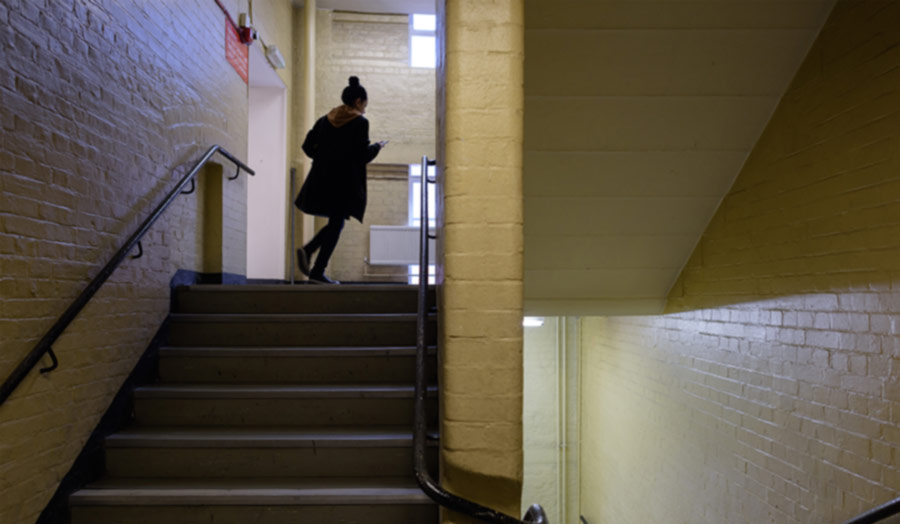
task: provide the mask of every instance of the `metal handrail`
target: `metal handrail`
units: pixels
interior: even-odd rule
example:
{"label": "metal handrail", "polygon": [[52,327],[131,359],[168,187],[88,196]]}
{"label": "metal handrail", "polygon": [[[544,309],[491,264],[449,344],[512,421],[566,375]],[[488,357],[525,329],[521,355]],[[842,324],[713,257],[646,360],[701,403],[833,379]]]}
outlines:
{"label": "metal handrail", "polygon": [[207,151],[194,165],[191,169],[139,227],[56,321],[50,329],[24,358],[0,386],[0,406],[4,403],[12,393],[45,354],[49,354],[52,365],[39,369],[42,374],[58,368],[58,358],[51,347],[64,331],[135,246],[139,244],[142,237],[182,191],[185,185],[194,181],[194,177],[215,153],[219,153],[237,166],[237,172],[233,179],[243,170],[252,176],[256,172],[218,145],[213,145]]}
{"label": "metal handrail", "polygon": [[417,483],[426,495],[439,504],[454,511],[471,516],[485,522],[496,524],[548,524],[545,512],[539,504],[532,505],[521,520],[446,491],[432,478],[427,469],[426,458],[426,424],[425,403],[427,390],[426,355],[426,314],[429,255],[429,239],[435,238],[428,233],[429,218],[428,201],[428,185],[435,182],[428,177],[428,167],[436,164],[423,155],[421,177],[421,209],[417,331],[414,431],[413,437],[414,451],[414,472]]}
{"label": "metal handrail", "polygon": [[895,515],[900,514],[900,498],[896,498],[882,505],[872,509],[845,522],[844,524],[872,524]]}

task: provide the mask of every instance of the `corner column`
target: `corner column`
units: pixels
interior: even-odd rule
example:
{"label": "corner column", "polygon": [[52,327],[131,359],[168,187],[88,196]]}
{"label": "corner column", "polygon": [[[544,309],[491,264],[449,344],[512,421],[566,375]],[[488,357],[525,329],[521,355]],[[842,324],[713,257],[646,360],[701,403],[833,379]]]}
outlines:
{"label": "corner column", "polygon": [[[524,9],[522,0],[440,0],[439,17],[442,22],[439,109],[440,180],[444,203],[440,213],[442,263],[441,308],[441,358],[442,418],[441,439],[442,483],[448,490],[511,515],[519,516],[522,480],[522,403],[523,221],[522,184]],[[443,522],[473,522],[452,512],[444,512]]]}
{"label": "corner column", "polygon": [[[305,138],[306,134],[314,125],[317,117],[315,104],[316,92],[316,30],[317,4],[316,0],[305,0],[304,11],[305,30],[304,55],[304,114],[303,127],[301,131],[300,144]],[[314,234],[314,223],[315,217],[303,213],[302,226],[302,245],[311,240]],[[304,161],[300,183],[301,187],[311,167],[312,160],[303,155]]]}

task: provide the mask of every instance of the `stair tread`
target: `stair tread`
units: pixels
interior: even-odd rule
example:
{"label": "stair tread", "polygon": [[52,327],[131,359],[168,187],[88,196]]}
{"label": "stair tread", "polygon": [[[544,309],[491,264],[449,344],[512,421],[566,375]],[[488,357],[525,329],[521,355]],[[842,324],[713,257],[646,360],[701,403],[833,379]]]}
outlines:
{"label": "stair tread", "polygon": [[[355,322],[363,321],[380,322],[407,322],[416,320],[417,313],[267,313],[170,313],[169,317],[171,321],[188,322],[211,322],[215,321],[228,323],[243,322],[257,322],[261,321],[272,322]],[[432,320],[436,319],[435,313],[430,313],[427,319]]]}
{"label": "stair tread", "polygon": [[[189,346],[185,347],[171,346],[162,346],[159,351],[161,356],[202,357],[224,356],[233,357],[291,357],[295,356],[310,357],[342,357],[365,356],[415,356],[416,346],[369,346],[347,347],[305,347],[271,346],[246,347],[242,346],[233,347],[223,346]],[[431,345],[426,348],[428,353],[436,352],[436,346]]]}
{"label": "stair tread", "polygon": [[[411,398],[415,394],[413,385],[393,384],[350,384],[344,385],[326,384],[304,385],[236,384],[156,384],[158,385],[136,387],[134,391],[135,396],[141,398],[181,398],[185,397],[198,398]],[[437,388],[429,385],[428,390],[429,395],[436,393]]]}
{"label": "stair tread", "polygon": [[107,437],[105,443],[107,447],[125,448],[134,447],[194,447],[198,448],[221,447],[233,448],[238,447],[258,448],[267,447],[407,447],[412,446],[412,433],[409,428],[388,426],[367,428],[347,427],[317,428],[273,427],[137,427],[121,431]]}
{"label": "stair tread", "polygon": [[[365,284],[343,284],[336,286],[298,285],[276,284],[193,284],[179,287],[190,291],[215,292],[239,292],[280,291],[302,293],[306,292],[327,293],[339,293],[364,291],[368,292],[393,291],[417,292],[418,285],[391,283],[369,283]],[[429,291],[433,291],[435,287],[429,285]]]}
{"label": "stair tread", "polygon": [[294,505],[357,504],[432,504],[431,500],[420,490],[412,478],[293,478],[289,479],[107,479],[93,483],[71,495],[69,499],[72,505]]}

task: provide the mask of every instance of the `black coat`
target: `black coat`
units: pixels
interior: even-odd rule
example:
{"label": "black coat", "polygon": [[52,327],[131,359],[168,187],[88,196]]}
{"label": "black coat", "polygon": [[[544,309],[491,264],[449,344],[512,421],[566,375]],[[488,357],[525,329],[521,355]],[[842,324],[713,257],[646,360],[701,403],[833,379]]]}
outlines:
{"label": "black coat", "polygon": [[362,222],[365,211],[367,198],[367,181],[366,164],[374,159],[380,150],[379,144],[370,144],[368,135],[369,123],[362,115],[339,127],[334,127],[324,115],[308,133],[302,146],[303,151],[313,160],[312,167],[295,202],[298,208],[308,214],[326,217],[339,216],[346,218],[353,217]]}

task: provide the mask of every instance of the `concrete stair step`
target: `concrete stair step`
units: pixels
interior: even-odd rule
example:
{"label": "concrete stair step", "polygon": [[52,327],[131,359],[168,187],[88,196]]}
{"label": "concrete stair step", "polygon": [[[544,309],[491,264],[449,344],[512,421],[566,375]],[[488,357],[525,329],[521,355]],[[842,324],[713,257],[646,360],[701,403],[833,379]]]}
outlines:
{"label": "concrete stair step", "polygon": [[[250,383],[254,382],[305,383],[361,383],[365,382],[394,383],[414,382],[415,346],[357,347],[239,347],[160,347],[159,371],[162,382],[205,383]],[[429,377],[432,382],[436,381],[436,347],[428,348],[429,362]]]}
{"label": "concrete stair step", "polygon": [[[159,350],[160,383],[134,389],[135,427],[109,436],[104,443],[107,477],[70,496],[72,524],[195,524],[199,522],[281,524],[418,524],[438,521],[438,509],[419,489],[412,477],[412,437],[416,319],[416,288],[411,286],[187,286],[175,290],[166,346]],[[436,381],[436,314],[428,316],[429,376]],[[438,391],[431,387],[427,404],[430,426],[438,426]],[[438,466],[437,440],[429,443],[427,459],[434,472]]]}
{"label": "concrete stair step", "polygon": [[[258,448],[265,447],[280,448],[295,447],[302,448],[399,447],[403,448],[412,446],[412,432],[410,428],[397,426],[377,426],[373,427],[321,427],[313,428],[279,427],[248,428],[244,427],[223,427],[217,428],[195,427],[133,427],[106,437],[105,448],[123,448],[146,447],[168,448],[173,447],[196,448],[214,447],[227,448]],[[430,445],[436,444],[437,440],[429,440]]]}
{"label": "concrete stair step", "polygon": [[164,522],[168,524],[194,524],[200,522],[214,522],[218,524],[278,524],[286,522],[306,523],[391,524],[437,522],[437,507],[419,489],[411,478],[338,478],[332,479],[194,479],[168,480],[144,479],[110,479],[92,484],[70,496],[73,524],[154,524]]}
{"label": "concrete stair step", "polygon": [[[364,347],[383,346],[408,346],[416,344],[416,315],[412,313],[371,314],[170,314],[169,319],[169,346],[256,346],[307,347],[360,346]],[[432,345],[436,343],[436,315],[429,315],[426,342]]]}
{"label": "concrete stair step", "polygon": [[[202,285],[180,286],[174,292],[173,312],[181,313],[414,313],[417,308],[417,287],[408,285],[367,284],[361,285],[322,286],[308,285]],[[429,291],[429,308],[435,305],[434,288]]]}
{"label": "concrete stair step", "polygon": [[[363,346],[343,347],[283,347],[275,346],[253,347],[228,346],[218,347],[185,347],[163,346],[160,350],[160,356],[171,357],[312,357],[397,357],[415,356],[416,350],[415,346],[377,346],[367,347]],[[425,348],[429,355],[434,356],[437,348],[433,345]]]}
{"label": "concrete stair step", "polygon": [[[374,384],[326,385],[276,385],[258,384],[236,385],[161,384],[136,388],[134,392],[136,421],[141,425],[182,426],[208,425],[213,426],[380,426],[389,425],[410,427],[412,423],[414,387],[409,385]],[[428,409],[430,420],[437,421],[437,389],[432,386],[429,390]]]}
{"label": "concrete stair step", "polygon": [[[130,429],[110,436],[105,441],[107,474],[113,477],[175,478],[358,477],[398,477],[412,474],[412,434],[410,428],[388,427],[356,428],[259,428],[151,427]],[[437,466],[436,441],[429,441],[428,457],[433,469]]]}

